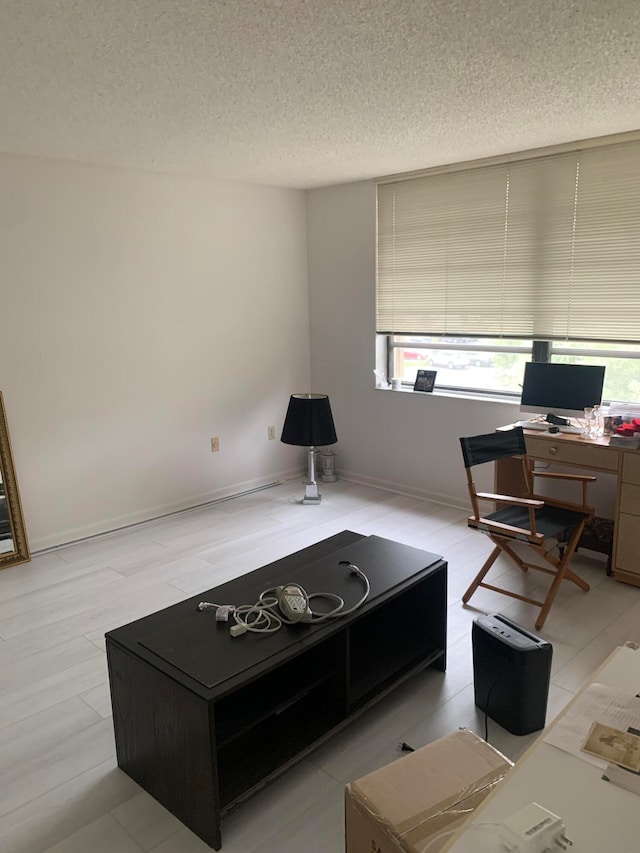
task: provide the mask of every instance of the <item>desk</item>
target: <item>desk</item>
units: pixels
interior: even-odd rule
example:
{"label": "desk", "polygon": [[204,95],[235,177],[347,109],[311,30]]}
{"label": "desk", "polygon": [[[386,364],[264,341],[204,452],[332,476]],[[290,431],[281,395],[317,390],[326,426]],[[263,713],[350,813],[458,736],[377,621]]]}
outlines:
{"label": "desk", "polygon": [[[640,798],[635,794],[602,780],[602,770],[543,741],[547,728],[492,793],[473,813],[442,850],[454,853],[504,853],[504,849],[493,832],[471,828],[475,824],[499,822],[534,800],[564,819],[568,835],[574,843],[571,853],[602,853],[609,850],[618,853],[636,853],[640,836]],[[640,651],[627,646],[616,649],[591,680],[632,695],[640,691]],[[566,708],[553,725],[566,713]]]}
{"label": "desk", "polygon": [[[603,472],[615,475],[617,483],[614,516],[614,536],[612,562],[613,577],[618,581],[640,586],[640,451],[610,446],[608,437],[587,440],[578,435],[566,433],[552,434],[524,429],[528,456],[533,460],[563,465],[595,472]],[[502,494],[523,495],[525,491],[520,462],[508,458],[495,463],[495,492]]]}

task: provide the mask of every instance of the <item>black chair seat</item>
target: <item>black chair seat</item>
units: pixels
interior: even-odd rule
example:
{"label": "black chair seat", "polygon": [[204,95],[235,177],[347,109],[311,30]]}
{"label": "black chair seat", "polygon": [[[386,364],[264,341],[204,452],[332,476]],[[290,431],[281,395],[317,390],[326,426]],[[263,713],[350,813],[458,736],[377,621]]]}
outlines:
{"label": "black chair seat", "polygon": [[[568,541],[572,532],[587,515],[586,513],[546,505],[543,507],[535,510],[536,532],[543,535],[545,539],[552,538],[562,542]],[[495,521],[512,526],[527,529],[529,528],[529,511],[526,507],[510,506],[484,516],[489,520]]]}

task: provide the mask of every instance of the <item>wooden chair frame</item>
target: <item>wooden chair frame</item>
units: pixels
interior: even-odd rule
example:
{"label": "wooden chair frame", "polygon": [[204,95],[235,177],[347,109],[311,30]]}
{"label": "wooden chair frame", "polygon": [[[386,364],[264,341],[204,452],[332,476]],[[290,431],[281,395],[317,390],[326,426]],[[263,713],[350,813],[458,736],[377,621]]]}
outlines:
{"label": "wooden chair frame", "polygon": [[[468,526],[479,530],[489,536],[495,547],[461,599],[466,605],[479,586],[540,607],[540,612],[535,624],[536,629],[542,629],[563,579],[571,581],[584,591],[589,591],[589,585],[569,568],[569,563],[577,546],[587,520],[594,515],[596,509],[588,504],[588,485],[598,478],[590,475],[535,471],[533,461],[525,455],[513,457],[521,459],[526,492],[524,497],[481,492],[477,492],[470,465],[466,466],[467,482],[473,513],[468,519]],[[545,599],[541,601],[483,581],[501,552],[510,558],[523,573],[532,569],[554,576]],[[566,544],[560,548],[558,557],[544,549],[545,536],[536,530],[536,510],[548,506],[584,513],[584,517],[573,530]],[[582,502],[578,504],[536,494],[534,488],[535,478],[572,482],[582,485]],[[518,527],[496,521],[483,515],[480,510],[480,501],[489,502],[500,507],[507,506],[527,508],[529,516],[529,528]],[[514,541],[524,542],[549,564],[551,568],[523,560],[512,546]]]}

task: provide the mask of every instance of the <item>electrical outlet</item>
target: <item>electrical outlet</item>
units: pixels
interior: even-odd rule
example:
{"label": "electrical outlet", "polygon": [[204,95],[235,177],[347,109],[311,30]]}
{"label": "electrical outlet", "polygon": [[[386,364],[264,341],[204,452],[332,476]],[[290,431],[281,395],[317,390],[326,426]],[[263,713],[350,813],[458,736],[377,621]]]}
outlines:
{"label": "electrical outlet", "polygon": [[268,429],[268,440],[275,440],[275,426],[269,426]]}
{"label": "electrical outlet", "polygon": [[218,452],[220,449],[219,436],[215,436],[211,438],[211,452]]}

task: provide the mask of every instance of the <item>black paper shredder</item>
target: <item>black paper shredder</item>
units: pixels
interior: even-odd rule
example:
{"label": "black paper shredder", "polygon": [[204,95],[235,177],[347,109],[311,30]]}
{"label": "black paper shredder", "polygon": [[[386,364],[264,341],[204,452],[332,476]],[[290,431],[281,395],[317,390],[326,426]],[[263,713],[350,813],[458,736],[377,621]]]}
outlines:
{"label": "black paper shredder", "polygon": [[501,615],[488,615],[474,619],[472,630],[475,705],[512,734],[523,735],[542,729],[545,723],[553,649],[551,644]]}

